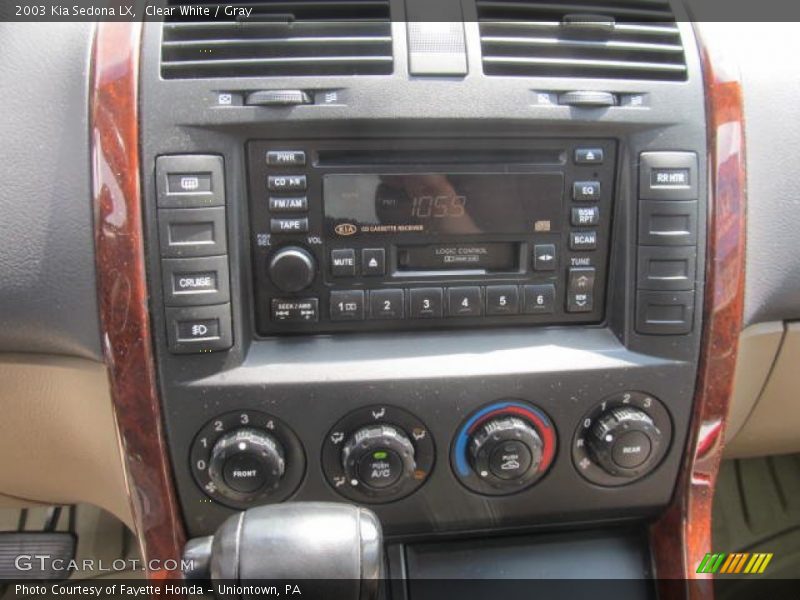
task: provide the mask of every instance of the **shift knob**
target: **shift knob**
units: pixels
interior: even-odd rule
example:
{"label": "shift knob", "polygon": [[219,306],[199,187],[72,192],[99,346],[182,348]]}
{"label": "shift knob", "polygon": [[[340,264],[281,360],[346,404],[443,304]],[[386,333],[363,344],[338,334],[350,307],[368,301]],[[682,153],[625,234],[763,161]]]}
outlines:
{"label": "shift knob", "polygon": [[299,583],[304,598],[323,598],[331,600],[373,600],[377,598],[383,563],[382,532],[379,520],[371,510],[342,503],[309,502],[305,503],[285,503],[256,507],[229,517],[212,536],[190,540],[184,552],[184,558],[193,561],[194,571],[184,573],[188,579],[211,579],[215,582],[236,582],[243,587],[254,580],[269,581],[282,591],[281,584]]}

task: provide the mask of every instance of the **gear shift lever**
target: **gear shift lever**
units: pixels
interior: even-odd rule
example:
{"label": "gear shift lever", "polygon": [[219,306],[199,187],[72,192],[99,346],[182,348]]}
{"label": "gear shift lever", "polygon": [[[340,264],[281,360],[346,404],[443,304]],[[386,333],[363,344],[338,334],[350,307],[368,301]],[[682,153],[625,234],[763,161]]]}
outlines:
{"label": "gear shift lever", "polygon": [[[187,579],[212,579],[219,589],[220,584],[244,588],[252,581],[259,580],[276,585],[295,583],[300,585],[303,598],[324,598],[332,600],[373,600],[377,598],[383,563],[382,534],[380,523],[372,511],[349,504],[311,502],[275,504],[253,508],[229,517],[212,536],[190,540],[184,550],[184,559],[193,562],[193,569],[184,573]],[[249,598],[249,593],[225,594],[225,598]]]}

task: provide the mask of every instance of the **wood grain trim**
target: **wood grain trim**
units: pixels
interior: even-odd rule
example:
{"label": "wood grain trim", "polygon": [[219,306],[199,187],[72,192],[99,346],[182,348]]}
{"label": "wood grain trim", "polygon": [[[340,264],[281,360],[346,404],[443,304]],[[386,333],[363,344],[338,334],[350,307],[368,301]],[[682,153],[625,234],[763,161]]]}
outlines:
{"label": "wood grain trim", "polygon": [[[703,38],[702,27],[697,26],[705,86],[708,134],[709,209],[704,317],[699,370],[689,443],[673,501],[666,513],[651,529],[651,546],[657,576],[666,588],[662,597],[674,597],[679,587],[692,598],[713,598],[713,583],[709,576],[696,574],[696,569],[706,553],[711,551],[711,521],[713,497],[724,444],[724,430],[729,408],[739,335],[742,329],[745,266],[746,178],[744,131],[743,93],[738,70],[711,37]],[[676,580],[689,580],[686,585]]]}
{"label": "wood grain trim", "polygon": [[138,87],[141,23],[104,22],[96,25],[91,86],[91,141],[98,292],[104,352],[110,375],[111,390],[126,469],[129,498],[148,578],[158,580],[181,578],[180,571],[158,568],[164,561],[180,559],[185,539],[175,494],[162,424],[161,408],[157,388],[150,326],[145,268],[138,135]]}

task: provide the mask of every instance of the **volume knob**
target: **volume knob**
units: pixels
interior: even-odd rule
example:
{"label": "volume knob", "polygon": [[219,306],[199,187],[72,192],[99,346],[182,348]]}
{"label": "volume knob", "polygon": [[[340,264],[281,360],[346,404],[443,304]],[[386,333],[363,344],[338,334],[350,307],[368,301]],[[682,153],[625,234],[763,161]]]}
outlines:
{"label": "volume knob", "polygon": [[288,246],[278,250],[272,257],[268,266],[269,277],[277,288],[284,292],[297,292],[303,290],[311,284],[316,274],[316,267],[313,255],[302,247],[294,246]]}

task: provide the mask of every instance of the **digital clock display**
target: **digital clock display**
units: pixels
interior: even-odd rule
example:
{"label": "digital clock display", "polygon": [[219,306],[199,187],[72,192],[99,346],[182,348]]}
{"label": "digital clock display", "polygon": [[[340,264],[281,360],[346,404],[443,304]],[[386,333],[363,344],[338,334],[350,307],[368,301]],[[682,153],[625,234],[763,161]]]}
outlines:
{"label": "digital clock display", "polygon": [[560,231],[562,218],[563,176],[559,173],[525,173],[459,174],[416,173],[408,174],[325,175],[323,186],[326,226],[330,235],[339,236],[417,233],[438,234],[528,234],[537,231]]}

